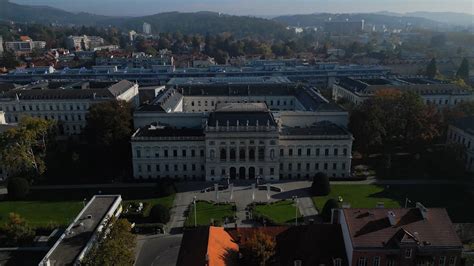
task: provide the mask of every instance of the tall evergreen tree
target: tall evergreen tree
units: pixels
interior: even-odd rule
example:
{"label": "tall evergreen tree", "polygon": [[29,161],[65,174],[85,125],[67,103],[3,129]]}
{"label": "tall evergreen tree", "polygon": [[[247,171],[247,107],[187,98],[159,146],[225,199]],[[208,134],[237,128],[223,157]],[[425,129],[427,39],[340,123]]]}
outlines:
{"label": "tall evergreen tree", "polygon": [[470,69],[469,62],[467,58],[464,58],[462,61],[460,66],[456,74],[456,77],[462,79],[467,83],[469,79],[469,73]]}
{"label": "tall evergreen tree", "polygon": [[430,78],[434,78],[437,74],[438,72],[436,60],[434,57],[429,63],[427,66],[426,71],[426,75]]}

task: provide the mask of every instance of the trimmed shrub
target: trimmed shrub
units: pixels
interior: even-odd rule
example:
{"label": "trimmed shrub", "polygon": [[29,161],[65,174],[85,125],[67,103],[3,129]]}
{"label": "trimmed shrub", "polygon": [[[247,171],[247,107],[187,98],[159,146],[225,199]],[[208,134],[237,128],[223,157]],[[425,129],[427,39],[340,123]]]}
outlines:
{"label": "trimmed shrub", "polygon": [[167,223],[170,219],[170,210],[166,207],[164,205],[158,204],[156,205],[154,205],[151,210],[149,216],[152,221],[156,223],[163,223],[163,224]]}
{"label": "trimmed shrub", "polygon": [[313,182],[311,187],[311,191],[314,196],[327,196],[330,192],[330,185],[329,180],[326,174],[321,172],[318,172],[313,179]]}
{"label": "trimmed shrub", "polygon": [[321,213],[321,217],[322,217],[324,222],[330,222],[332,214],[332,209],[334,209],[339,208],[339,204],[337,200],[331,198],[327,200],[323,208]]}
{"label": "trimmed shrub", "polygon": [[8,191],[8,196],[12,198],[12,199],[19,200],[23,199],[28,195],[29,191],[29,185],[28,181],[24,178],[16,177],[9,179],[7,187]]}

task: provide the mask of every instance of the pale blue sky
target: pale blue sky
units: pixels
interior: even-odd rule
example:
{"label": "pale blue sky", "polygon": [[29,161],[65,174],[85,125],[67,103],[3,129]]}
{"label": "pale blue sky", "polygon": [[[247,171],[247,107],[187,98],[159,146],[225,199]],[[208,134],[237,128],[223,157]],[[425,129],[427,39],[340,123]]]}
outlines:
{"label": "pale blue sky", "polygon": [[145,15],[169,11],[211,11],[222,12],[230,14],[247,15],[267,15],[298,14],[320,12],[345,13],[385,11],[397,12],[428,11],[445,11],[460,12],[474,14],[474,0],[10,0],[13,2],[24,4],[39,5],[48,5],[63,9],[70,11],[84,11],[98,14],[113,15]]}

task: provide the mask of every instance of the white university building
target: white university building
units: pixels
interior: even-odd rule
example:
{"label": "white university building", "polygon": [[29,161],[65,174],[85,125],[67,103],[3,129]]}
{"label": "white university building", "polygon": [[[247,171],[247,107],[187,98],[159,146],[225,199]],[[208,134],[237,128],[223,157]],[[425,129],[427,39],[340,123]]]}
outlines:
{"label": "white university building", "polygon": [[313,88],[299,86],[282,77],[242,77],[240,78],[179,78],[171,80],[168,85],[150,105],[143,106],[134,113],[134,123],[137,130],[132,137],[132,144],[134,177],[138,179],[177,178],[192,180],[254,179],[259,178],[268,180],[312,178],[317,172],[325,172],[331,177],[348,178],[351,172],[351,155],[353,136],[347,131],[348,113],[335,104],[329,102]]}
{"label": "white university building", "polygon": [[94,104],[112,100],[122,100],[130,102],[134,105],[138,105],[138,85],[132,82],[121,80],[123,81],[110,83],[96,82],[80,82],[76,83],[46,82],[38,82],[5,91],[0,94],[0,112],[4,112],[6,123],[14,124],[19,122],[22,116],[29,116],[58,121],[59,134],[70,135],[79,134],[86,125],[86,115],[88,114],[90,106]]}
{"label": "white university building", "polygon": [[469,116],[463,118],[457,119],[453,124],[449,125],[448,132],[447,136],[448,136],[447,142],[457,144],[464,146],[465,150],[465,154],[464,158],[465,160],[466,170],[474,173],[474,116]]}

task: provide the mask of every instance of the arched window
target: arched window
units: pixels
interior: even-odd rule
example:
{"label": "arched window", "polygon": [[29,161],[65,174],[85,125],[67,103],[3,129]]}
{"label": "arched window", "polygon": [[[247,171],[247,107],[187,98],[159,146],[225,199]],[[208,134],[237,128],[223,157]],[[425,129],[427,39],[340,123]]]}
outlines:
{"label": "arched window", "polygon": [[223,147],[220,151],[220,159],[221,161],[225,161],[227,158],[226,149],[224,148]]}
{"label": "arched window", "polygon": [[259,148],[258,151],[258,157],[259,161],[263,161],[265,157],[265,149],[263,148]]}
{"label": "arched window", "polygon": [[249,159],[251,160],[255,160],[255,148],[254,150],[253,148],[249,150]]}
{"label": "arched window", "polygon": [[245,149],[240,149],[239,153],[239,157],[240,161],[245,161],[246,154],[245,153]]}
{"label": "arched window", "polygon": [[231,161],[235,161],[236,159],[236,151],[233,147],[230,151],[230,159]]}
{"label": "arched window", "polygon": [[271,148],[270,155],[271,160],[274,160],[275,158],[275,151],[276,150],[272,149]]}

